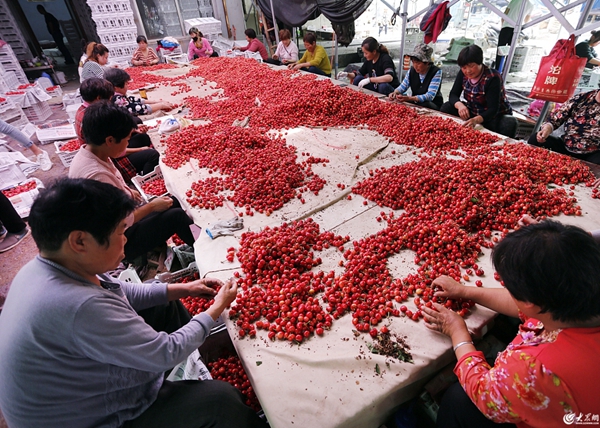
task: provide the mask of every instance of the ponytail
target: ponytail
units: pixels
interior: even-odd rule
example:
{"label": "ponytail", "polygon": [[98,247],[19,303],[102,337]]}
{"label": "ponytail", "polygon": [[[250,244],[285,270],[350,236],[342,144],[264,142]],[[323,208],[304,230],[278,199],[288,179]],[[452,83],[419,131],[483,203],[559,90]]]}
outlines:
{"label": "ponytail", "polygon": [[369,52],[374,52],[376,51],[381,54],[389,54],[389,52],[387,48],[383,45],[379,44],[379,43],[375,38],[371,37],[367,37],[362,43],[361,46],[365,47]]}

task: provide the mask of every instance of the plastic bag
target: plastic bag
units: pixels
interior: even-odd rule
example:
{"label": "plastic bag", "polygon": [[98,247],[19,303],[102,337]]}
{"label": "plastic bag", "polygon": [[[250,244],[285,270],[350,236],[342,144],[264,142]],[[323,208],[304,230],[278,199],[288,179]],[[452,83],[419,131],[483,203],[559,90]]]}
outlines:
{"label": "plastic bag", "polygon": [[175,366],[167,378],[169,381],[192,380],[212,380],[212,376],[202,360],[199,352],[196,348],[188,357],[186,360]]}
{"label": "plastic bag", "polygon": [[159,128],[159,133],[162,134],[174,132],[180,128],[180,125],[177,119],[172,118],[162,121]]}
{"label": "plastic bag", "polygon": [[541,100],[560,102],[564,102],[571,98],[583,73],[584,68],[587,62],[587,58],[582,58],[576,55],[575,50],[575,38],[572,34],[568,39],[562,39],[557,41],[549,55],[542,58],[537,76],[529,97]]}

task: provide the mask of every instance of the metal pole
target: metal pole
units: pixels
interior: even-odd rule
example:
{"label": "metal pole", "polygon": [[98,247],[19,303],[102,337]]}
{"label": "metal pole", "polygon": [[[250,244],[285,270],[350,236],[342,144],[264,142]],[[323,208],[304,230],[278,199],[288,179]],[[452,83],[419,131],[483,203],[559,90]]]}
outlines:
{"label": "metal pole", "polygon": [[339,65],[338,58],[338,44],[337,35],[334,30],[335,45],[334,52],[335,52],[334,57],[334,67],[335,71],[333,77],[337,79],[338,71],[338,63]]}
{"label": "metal pole", "polygon": [[[277,46],[279,43],[278,28],[274,11],[273,0],[270,0],[270,5],[271,9],[273,26],[275,34],[276,42]],[[267,32],[267,38],[268,36],[268,30]]]}
{"label": "metal pole", "polygon": [[576,29],[581,29],[585,24],[586,20],[593,5],[594,1],[590,0],[588,0],[585,5],[581,15],[580,16]]}
{"label": "metal pole", "polygon": [[517,21],[513,30],[513,36],[511,42],[510,48],[508,54],[505,59],[504,63],[504,67],[502,71],[502,76],[504,84],[505,83],[509,72],[516,47],[519,34],[520,34],[524,17],[523,15],[525,10],[526,0],[521,3]]}
{"label": "metal pole", "polygon": [[550,101],[546,101],[543,106],[538,119],[535,125],[533,130],[533,134],[537,133],[540,128],[545,121],[547,115],[550,107],[551,103]]}
{"label": "metal pole", "polygon": [[403,0],[403,10],[401,15],[402,17],[402,32],[400,49],[399,64],[400,71],[399,75],[401,76],[403,72],[404,68],[403,63],[404,65],[404,49],[406,34],[407,20],[408,12],[407,14],[408,8],[408,0]]}

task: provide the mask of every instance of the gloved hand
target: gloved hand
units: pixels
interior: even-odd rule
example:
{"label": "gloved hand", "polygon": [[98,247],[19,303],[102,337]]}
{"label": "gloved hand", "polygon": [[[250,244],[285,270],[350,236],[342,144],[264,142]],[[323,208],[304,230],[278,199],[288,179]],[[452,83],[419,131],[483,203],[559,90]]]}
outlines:
{"label": "gloved hand", "polygon": [[233,235],[233,231],[239,230],[243,228],[243,219],[237,216],[229,220],[224,220],[216,223],[212,225],[205,229],[210,238],[213,239],[223,235]]}
{"label": "gloved hand", "polygon": [[348,74],[347,72],[342,71],[337,74],[337,80],[341,80],[342,79],[347,78]]}
{"label": "gloved hand", "polygon": [[358,83],[358,87],[361,88],[362,88],[371,82],[369,77],[368,79],[368,77],[363,79]]}

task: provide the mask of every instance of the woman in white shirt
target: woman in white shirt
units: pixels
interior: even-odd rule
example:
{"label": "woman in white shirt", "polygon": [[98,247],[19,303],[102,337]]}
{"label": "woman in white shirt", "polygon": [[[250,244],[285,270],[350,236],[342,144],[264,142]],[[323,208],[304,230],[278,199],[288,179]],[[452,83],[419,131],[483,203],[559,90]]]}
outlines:
{"label": "woman in white shirt", "polygon": [[290,63],[295,63],[298,59],[298,47],[293,43],[292,43],[290,31],[286,29],[279,30],[279,37],[280,41],[278,45],[277,49],[272,59],[265,60],[265,62],[276,65],[286,65]]}

